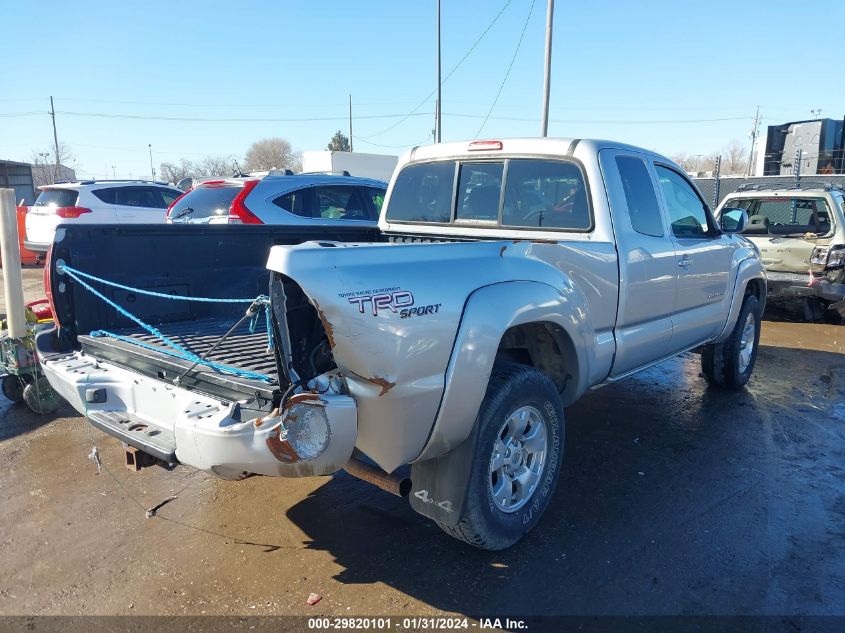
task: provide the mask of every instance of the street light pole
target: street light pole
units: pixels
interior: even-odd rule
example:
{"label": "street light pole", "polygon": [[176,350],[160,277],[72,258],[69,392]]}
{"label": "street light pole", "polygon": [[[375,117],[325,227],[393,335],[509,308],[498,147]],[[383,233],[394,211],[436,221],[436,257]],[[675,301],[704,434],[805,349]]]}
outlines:
{"label": "street light pole", "polygon": [[150,159],[151,177],[152,175],[151,180],[155,181],[155,170],[153,166],[153,161],[151,149],[151,144],[148,144],[149,154]]}
{"label": "street light pole", "polygon": [[552,46],[553,19],[554,5],[554,0],[548,0],[546,28],[545,51],[544,79],[543,100],[541,116],[541,136],[545,138],[548,134],[548,117],[550,94],[551,56]]}

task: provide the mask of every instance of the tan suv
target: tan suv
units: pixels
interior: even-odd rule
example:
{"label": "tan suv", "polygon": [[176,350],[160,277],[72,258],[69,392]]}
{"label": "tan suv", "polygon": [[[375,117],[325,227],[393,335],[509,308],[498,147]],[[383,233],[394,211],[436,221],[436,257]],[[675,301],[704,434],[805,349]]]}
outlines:
{"label": "tan suv", "polygon": [[767,272],[769,296],[773,298],[798,298],[804,300],[807,319],[819,318],[825,309],[832,308],[845,317],[845,190],[821,183],[807,183],[787,188],[764,188],[759,185],[750,185],[727,196],[715,212],[718,218],[728,208],[740,208],[749,215],[749,223],[742,233],[758,247]]}

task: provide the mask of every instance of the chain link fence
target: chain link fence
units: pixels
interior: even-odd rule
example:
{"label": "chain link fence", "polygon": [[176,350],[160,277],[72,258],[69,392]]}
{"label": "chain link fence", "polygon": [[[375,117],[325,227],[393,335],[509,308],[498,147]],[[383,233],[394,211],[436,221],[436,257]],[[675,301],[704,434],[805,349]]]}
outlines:
{"label": "chain link fence", "polygon": [[758,185],[762,188],[788,188],[795,187],[798,182],[803,189],[815,186],[821,187],[829,185],[845,189],[845,175],[829,175],[814,174],[800,177],[797,181],[795,177],[790,175],[784,176],[764,176],[752,177],[730,176],[718,178],[694,178],[693,181],[698,187],[713,210],[730,194],[736,191],[743,185]]}

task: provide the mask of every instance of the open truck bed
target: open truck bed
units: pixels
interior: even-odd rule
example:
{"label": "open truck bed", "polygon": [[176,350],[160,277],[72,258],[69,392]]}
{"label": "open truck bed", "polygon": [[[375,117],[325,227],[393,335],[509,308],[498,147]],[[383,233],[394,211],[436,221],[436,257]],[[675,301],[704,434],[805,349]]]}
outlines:
{"label": "open truck bed", "polygon": [[[126,226],[87,225],[60,227],[52,253],[49,284],[60,328],[52,341],[53,349],[41,352],[63,353],[77,350],[147,376],[171,382],[194,364],[167,353],[167,346],[55,268],[60,260],[77,270],[128,286],[184,296],[252,299],[268,292],[270,275],[265,265],[270,248],[277,244],[295,244],[307,241],[380,241],[378,229],[233,225],[132,225]],[[276,353],[268,348],[266,321],[260,314],[254,332],[250,332],[248,319],[212,352],[207,360],[270,376],[271,381],[239,377],[197,365],[180,382],[180,386],[234,401],[253,396],[265,409],[284,385],[280,385]],[[99,291],[198,356],[204,355],[243,314],[248,304],[210,303],[164,299],[142,295],[92,282]],[[106,330],[137,341],[144,346],[106,336],[91,336],[93,330]]]}

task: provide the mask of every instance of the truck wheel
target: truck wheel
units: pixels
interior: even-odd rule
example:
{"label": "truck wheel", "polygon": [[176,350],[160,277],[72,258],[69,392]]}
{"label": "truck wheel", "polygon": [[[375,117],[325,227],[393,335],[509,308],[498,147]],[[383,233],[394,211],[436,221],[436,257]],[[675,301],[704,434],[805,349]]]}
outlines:
{"label": "truck wheel", "polygon": [[23,391],[23,399],[31,410],[38,414],[50,414],[57,410],[63,401],[62,397],[54,390],[45,376],[40,376],[30,383],[26,385]]}
{"label": "truck wheel", "polygon": [[721,343],[704,346],[701,357],[702,369],[707,382],[713,385],[730,389],[741,389],[748,381],[755,365],[759,343],[761,317],[760,302],[752,295],[746,295],[737,322],[729,338]]}
{"label": "truck wheel", "polygon": [[479,429],[466,498],[460,520],[453,526],[438,524],[448,534],[471,545],[488,550],[502,550],[514,544],[536,525],[549,503],[561,468],[564,439],[564,419],[558,391],[549,377],[534,368],[513,363],[502,363],[495,366],[476,420]]}
{"label": "truck wheel", "polygon": [[2,378],[2,393],[6,398],[15,403],[20,403],[24,402],[23,392],[26,383],[21,377],[14,375],[7,375]]}

